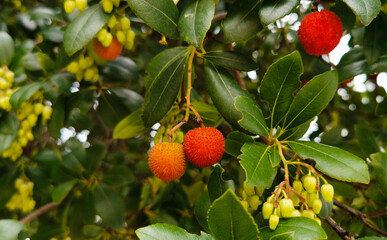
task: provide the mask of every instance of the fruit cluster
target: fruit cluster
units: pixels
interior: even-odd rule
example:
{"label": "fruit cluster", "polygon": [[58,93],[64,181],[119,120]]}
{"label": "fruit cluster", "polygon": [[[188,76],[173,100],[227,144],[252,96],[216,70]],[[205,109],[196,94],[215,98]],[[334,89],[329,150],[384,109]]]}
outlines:
{"label": "fruit cluster", "polygon": [[52,112],[52,108],[47,104],[45,102],[42,91],[38,91],[29,99],[25,102],[23,102],[19,109],[16,112],[16,116],[20,123],[17,137],[7,149],[3,150],[1,156],[5,158],[10,158],[14,161],[23,154],[23,149],[30,141],[34,140],[34,136],[32,130],[36,125],[40,115],[42,125],[46,125],[47,121],[50,119]]}
{"label": "fruit cluster", "polygon": [[[167,128],[163,125],[161,125],[157,131],[156,136],[155,134],[154,141],[155,143],[164,142],[168,142],[168,137],[169,139],[168,133],[170,132],[171,128],[170,126],[167,126]],[[178,130],[172,134],[172,142],[183,143],[184,139],[184,133],[180,130]]]}
{"label": "fruit cluster", "polygon": [[6,207],[11,211],[20,210],[24,213],[26,213],[34,209],[36,203],[33,199],[33,190],[34,184],[26,178],[19,178],[15,180],[15,187],[17,190],[13,195],[10,200],[6,203]]}
{"label": "fruit cluster", "polygon": [[262,206],[262,211],[264,219],[269,219],[269,225],[270,229],[275,230],[281,217],[286,218],[303,216],[314,220],[321,225],[321,221],[317,216],[320,212],[322,208],[322,202],[319,196],[319,191],[321,190],[321,194],[325,202],[331,202],[333,199],[334,191],[333,186],[327,183],[322,185],[321,189],[319,187],[319,176],[309,173],[303,176],[300,182],[298,173],[292,185],[293,186],[288,186],[288,192],[287,190],[285,181],[277,186],[272,194]]}
{"label": "fruit cluster", "polygon": [[1,67],[0,68],[0,108],[4,109],[6,111],[10,111],[12,107],[10,103],[9,104],[9,99],[13,93],[14,93],[15,89],[12,89],[12,86],[14,78],[14,73],[11,71],[5,66]]}
{"label": "fruit cluster", "polygon": [[[23,149],[28,143],[28,142],[33,140],[34,136],[32,132],[33,127],[35,127],[37,123],[39,116],[41,116],[42,124],[45,125],[47,121],[51,116],[52,110],[50,106],[46,104],[43,96],[43,92],[38,91],[31,97],[26,102],[22,103],[20,107],[16,112],[16,116],[20,123],[20,125],[16,139],[12,142],[10,146],[1,152],[1,156],[5,158],[10,158],[14,161],[23,154]],[[9,101],[10,97],[17,89],[12,87],[14,78],[14,73],[5,66],[0,68],[0,108],[8,112],[12,110],[12,107]]]}
{"label": "fruit cluster", "polygon": [[127,50],[131,50],[134,44],[135,33],[131,29],[130,24],[130,20],[126,16],[112,15],[108,21],[106,26],[104,27],[98,32],[94,41],[94,49],[97,55],[105,59],[111,60],[115,59],[121,52],[124,45]]}
{"label": "fruit cluster", "polygon": [[196,128],[189,131],[184,138],[183,144],[179,143],[165,142],[159,142],[150,150],[148,163],[153,174],[164,181],[171,181],[180,177],[184,174],[186,167],[186,156],[193,165],[200,167],[208,167],[218,162],[223,155],[225,146],[225,141],[221,132],[214,128],[210,127],[199,127],[201,128]]}
{"label": "fruit cluster", "polygon": [[245,209],[248,211],[250,206],[252,211],[256,211],[258,209],[259,203],[259,197],[262,196],[264,189],[256,186],[249,186],[245,180],[243,184],[242,196],[242,200],[241,202]]}
{"label": "fruit cluster", "polygon": [[99,77],[99,72],[95,62],[93,58],[89,56],[87,57],[81,56],[79,59],[72,62],[67,66],[67,71],[76,75],[76,80],[80,82],[83,78],[86,81],[90,81],[94,82],[98,81]]}
{"label": "fruit cluster", "polygon": [[79,12],[83,12],[87,6],[87,0],[65,0],[64,3],[64,9],[67,14],[71,14],[75,9],[76,8],[77,8]]}

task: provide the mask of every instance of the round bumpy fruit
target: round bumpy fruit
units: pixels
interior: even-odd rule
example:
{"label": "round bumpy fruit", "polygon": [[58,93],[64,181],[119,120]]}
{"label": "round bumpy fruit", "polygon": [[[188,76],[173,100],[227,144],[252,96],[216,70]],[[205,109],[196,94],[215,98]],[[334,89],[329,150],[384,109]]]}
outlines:
{"label": "round bumpy fruit", "polygon": [[100,41],[97,40],[99,39],[94,39],[94,50],[96,54],[102,58],[110,60],[114,60],[117,56],[119,56],[122,50],[123,46],[117,39],[115,36],[114,36],[111,43],[108,47],[104,47]]}
{"label": "round bumpy fruit", "polygon": [[184,174],[186,167],[186,161],[182,144],[178,143],[173,143],[163,142],[161,143],[156,143],[154,147],[150,150],[148,162],[150,168],[153,174],[159,178],[164,181],[171,181],[180,178]]}
{"label": "round bumpy fruit", "polygon": [[212,165],[216,163],[220,160],[224,153],[225,147],[225,141],[223,136],[221,132],[215,128],[209,127],[202,127],[190,130],[185,136],[183,145],[184,147],[184,151],[189,160],[196,166],[201,167],[207,167]]}
{"label": "round bumpy fruit", "polygon": [[298,37],[301,44],[307,53],[318,56],[329,53],[337,46],[340,41],[343,31],[343,27],[340,18],[334,13],[330,11],[326,10],[321,10],[323,11],[310,13],[302,20],[298,32]]}

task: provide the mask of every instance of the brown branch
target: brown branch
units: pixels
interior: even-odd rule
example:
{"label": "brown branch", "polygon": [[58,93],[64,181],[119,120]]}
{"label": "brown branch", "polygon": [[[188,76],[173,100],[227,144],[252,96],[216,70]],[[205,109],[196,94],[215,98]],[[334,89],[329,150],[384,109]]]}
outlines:
{"label": "brown branch", "polygon": [[355,240],[355,238],[351,236],[351,233],[342,228],[335,220],[328,216],[325,220],[331,227],[342,239],[347,240]]}
{"label": "brown branch", "polygon": [[387,214],[387,209],[385,209],[374,213],[368,214],[367,215],[368,218],[374,218]]}
{"label": "brown branch", "polygon": [[223,12],[225,13],[221,13],[214,16],[212,20],[212,23],[216,22],[216,21],[224,19],[227,15],[227,12]]}
{"label": "brown branch", "polygon": [[334,200],[334,204],[340,208],[345,210],[349,212],[354,218],[358,219],[364,223],[364,225],[365,225],[372,230],[377,233],[384,236],[387,236],[387,232],[385,232],[379,229],[372,225],[369,221],[370,220],[367,214],[362,213],[362,212],[347,205],[335,199]]}
{"label": "brown branch", "polygon": [[53,202],[51,202],[41,207],[30,214],[28,215],[20,221],[21,223],[25,224],[38,217],[44,213],[52,209],[57,207],[58,205],[57,203]]}

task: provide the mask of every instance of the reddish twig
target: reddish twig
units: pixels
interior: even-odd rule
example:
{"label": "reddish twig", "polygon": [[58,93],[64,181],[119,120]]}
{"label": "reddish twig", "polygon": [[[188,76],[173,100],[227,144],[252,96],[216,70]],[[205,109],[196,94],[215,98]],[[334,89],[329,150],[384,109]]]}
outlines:
{"label": "reddish twig", "polygon": [[325,220],[331,227],[342,239],[347,240],[355,240],[355,238],[351,236],[350,232],[342,228],[335,220],[328,216]]}
{"label": "reddish twig", "polygon": [[340,208],[349,212],[352,216],[353,217],[360,220],[361,221],[369,228],[380,235],[387,236],[387,232],[385,232],[379,229],[374,226],[369,222],[369,218],[367,214],[362,213],[362,212],[347,205],[335,199],[334,200],[334,204]]}
{"label": "reddish twig", "polygon": [[44,213],[52,209],[57,207],[58,205],[57,203],[53,202],[51,202],[41,207],[30,214],[28,215],[20,221],[21,223],[25,224],[38,217]]}

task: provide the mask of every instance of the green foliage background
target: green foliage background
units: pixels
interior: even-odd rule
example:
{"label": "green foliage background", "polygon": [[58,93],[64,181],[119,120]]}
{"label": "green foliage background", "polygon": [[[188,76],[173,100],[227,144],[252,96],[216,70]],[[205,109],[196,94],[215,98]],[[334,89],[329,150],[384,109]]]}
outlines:
{"label": "green foliage background", "polygon": [[[346,34],[350,36],[349,50],[335,67],[327,58],[308,55],[298,42],[296,29],[300,21],[313,7],[313,2],[293,0],[180,0],[176,6],[172,0],[135,0],[121,1],[120,8],[131,21],[131,27],[136,35],[134,49],[123,51],[118,58],[98,66],[100,76],[98,82],[76,81],[74,75],[66,71],[66,65],[87,51],[89,43],[112,15],[104,12],[100,2],[91,0],[83,13],[65,14],[62,1],[24,1],[7,0],[0,2],[0,63],[15,73],[14,85],[21,88],[11,96],[12,112],[0,111],[0,151],[6,149],[13,140],[20,123],[12,114],[38,90],[44,90],[44,96],[52,105],[53,113],[46,127],[39,124],[33,129],[35,138],[23,150],[23,155],[16,161],[0,158],[0,240],[28,239],[39,240],[70,237],[74,239],[248,239],[345,239],[344,234],[366,239],[381,239],[387,231],[386,203],[387,199],[387,94],[377,77],[380,72],[387,72],[387,43],[385,39],[387,6],[384,0],[358,0],[314,1],[315,6],[329,8],[341,18]],[[226,137],[226,152],[218,165],[200,170],[189,163],[185,175],[178,180],[166,183],[153,176],[147,164],[147,153],[153,145],[158,123],[172,127],[183,119],[184,94],[187,88],[189,57],[196,53],[193,63],[191,102],[207,126],[217,127]],[[261,215],[262,204],[284,177],[276,141],[283,141],[291,153],[297,154],[321,172],[335,188],[335,207],[326,202],[321,213],[322,226],[307,218],[281,219],[279,227],[273,232]],[[14,181],[24,176],[34,183],[33,194],[36,206],[31,215],[7,209],[6,204],[15,192]],[[245,179],[247,184],[265,188],[257,211],[246,211],[240,202]],[[366,92],[355,92],[352,84],[345,81],[364,73]],[[180,128],[184,132],[199,126],[192,113],[188,122]],[[331,220],[340,224],[345,233],[340,235]],[[162,34],[167,38],[168,46],[158,44]],[[307,138],[302,138],[312,122],[313,127]],[[311,80],[301,89],[301,82],[305,80]],[[246,72],[255,71],[256,79]],[[292,177],[296,169],[290,169]],[[34,216],[40,209],[42,214]]]}

